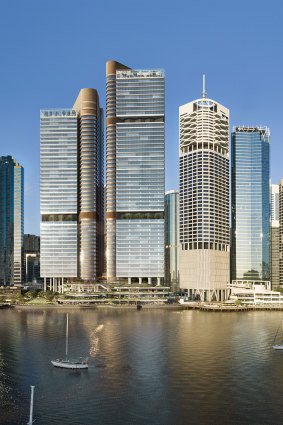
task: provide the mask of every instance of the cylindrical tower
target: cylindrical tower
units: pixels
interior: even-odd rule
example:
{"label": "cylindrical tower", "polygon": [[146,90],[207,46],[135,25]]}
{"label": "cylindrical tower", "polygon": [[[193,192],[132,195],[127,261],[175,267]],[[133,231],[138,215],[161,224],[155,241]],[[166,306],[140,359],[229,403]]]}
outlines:
{"label": "cylindrical tower", "polygon": [[103,129],[101,125],[101,110],[99,106],[99,99],[97,90],[86,88],[81,90],[74,106],[78,112],[79,120],[79,226],[80,248],[80,270],[79,274],[82,279],[87,280],[92,280],[103,271],[98,270],[98,255],[97,248],[99,245],[98,241],[99,233],[98,229],[100,228],[99,223],[103,218],[103,211],[99,211],[100,207],[98,200],[100,187],[101,176],[99,176],[99,170],[101,167],[101,147]]}
{"label": "cylindrical tower", "polygon": [[205,97],[205,89],[203,97],[180,107],[180,143],[179,147],[180,165],[179,185],[180,189],[180,287],[188,289],[190,296],[199,298],[203,300],[222,299],[226,296],[227,285],[230,279],[229,270],[230,233],[229,228],[229,110],[218,103]]}

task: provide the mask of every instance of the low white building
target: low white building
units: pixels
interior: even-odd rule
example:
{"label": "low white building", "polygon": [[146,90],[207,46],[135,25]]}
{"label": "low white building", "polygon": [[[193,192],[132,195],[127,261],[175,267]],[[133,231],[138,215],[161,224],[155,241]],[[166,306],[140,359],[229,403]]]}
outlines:
{"label": "low white building", "polygon": [[234,280],[227,286],[230,290],[230,301],[240,301],[246,305],[278,305],[283,304],[283,295],[281,292],[273,291],[271,289],[271,285],[270,281],[254,281],[238,280]]}

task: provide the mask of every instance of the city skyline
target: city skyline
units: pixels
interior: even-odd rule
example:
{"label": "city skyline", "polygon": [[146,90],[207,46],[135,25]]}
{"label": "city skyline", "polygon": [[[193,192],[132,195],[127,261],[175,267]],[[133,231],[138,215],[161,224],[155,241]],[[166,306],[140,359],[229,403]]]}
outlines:
{"label": "city skyline", "polygon": [[[5,3],[3,14],[5,18],[0,30],[4,43],[5,65],[1,70],[2,92],[1,114],[3,123],[1,130],[1,155],[13,154],[26,169],[25,182],[25,201],[26,205],[25,228],[27,232],[39,234],[39,127],[38,122],[39,110],[43,108],[66,107],[72,104],[74,93],[79,91],[81,87],[95,87],[100,94],[100,104],[105,109],[105,63],[111,58],[135,68],[164,68],[166,75],[166,190],[178,189],[178,106],[200,97],[202,73],[206,74],[208,95],[231,110],[230,125],[268,126],[271,131],[271,181],[276,184],[282,176],[280,168],[281,146],[281,112],[280,95],[283,83],[276,77],[283,70],[283,59],[278,53],[283,40],[279,28],[281,4],[275,17],[272,9],[239,2],[237,8],[220,1],[217,5],[208,2],[204,5],[182,3],[182,7],[169,11],[157,0],[154,4],[144,1],[144,7],[137,9],[138,5],[132,4],[124,8],[121,15],[121,5],[112,3],[110,16],[107,10],[108,6],[101,4],[95,5],[86,1],[83,8],[73,7],[64,0],[56,5],[56,15],[51,0],[45,8],[37,2],[31,0],[26,4],[18,4],[16,8]],[[98,43],[92,31],[92,19],[94,15],[99,17],[95,31],[104,33],[103,42]],[[62,49],[57,48],[58,42],[73,32],[76,27],[76,37]],[[120,30],[123,26],[134,35],[129,38]],[[22,111],[17,116],[17,126],[12,125],[15,111]],[[192,34],[197,33],[198,37],[187,37],[188,24]],[[259,67],[255,57],[265,58]],[[199,31],[199,16],[205,30]],[[166,31],[176,21],[175,31]],[[245,67],[242,60],[234,60],[238,55],[245,60]],[[244,16],[240,9],[246,10]],[[28,25],[29,35],[25,30]],[[20,32],[22,37],[15,37]],[[265,25],[257,24],[265,21]],[[76,60],[79,52],[80,60]]]}

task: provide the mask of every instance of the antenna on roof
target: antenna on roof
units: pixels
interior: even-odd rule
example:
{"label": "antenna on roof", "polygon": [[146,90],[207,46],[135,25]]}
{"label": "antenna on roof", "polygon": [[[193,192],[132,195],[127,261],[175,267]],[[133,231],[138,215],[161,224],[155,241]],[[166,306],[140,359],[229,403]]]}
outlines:
{"label": "antenna on roof", "polygon": [[203,88],[202,97],[205,98],[207,93],[205,91],[205,74],[203,74]]}

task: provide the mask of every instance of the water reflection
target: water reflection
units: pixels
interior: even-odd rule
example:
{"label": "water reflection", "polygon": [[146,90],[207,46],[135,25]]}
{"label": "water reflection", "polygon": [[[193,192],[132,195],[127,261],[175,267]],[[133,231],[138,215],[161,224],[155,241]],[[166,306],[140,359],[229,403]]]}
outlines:
{"label": "water reflection", "polygon": [[89,424],[94,423],[105,424],[165,425],[178,424],[280,424],[283,411],[281,400],[283,388],[283,353],[272,351],[271,345],[282,315],[274,312],[243,313],[206,313],[194,311],[141,310],[86,310],[70,309],[70,352],[73,357],[90,356],[90,368],[86,371],[69,371],[53,368],[49,360],[65,351],[65,338],[66,309],[42,309],[20,311],[0,311],[0,424],[26,424],[28,416],[30,389],[31,384],[36,386],[34,413],[38,424]]}

